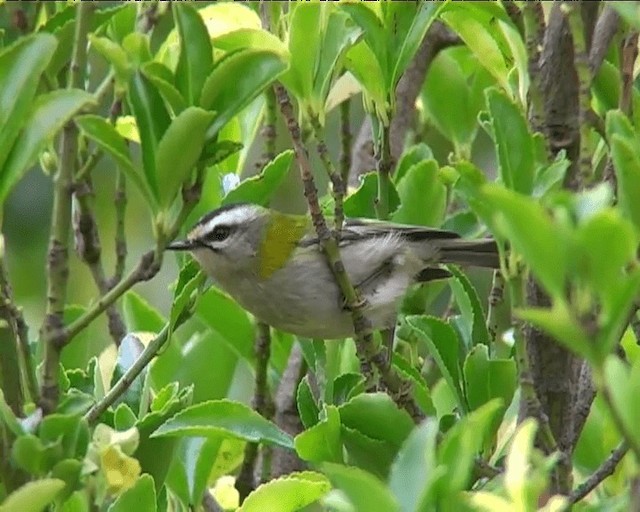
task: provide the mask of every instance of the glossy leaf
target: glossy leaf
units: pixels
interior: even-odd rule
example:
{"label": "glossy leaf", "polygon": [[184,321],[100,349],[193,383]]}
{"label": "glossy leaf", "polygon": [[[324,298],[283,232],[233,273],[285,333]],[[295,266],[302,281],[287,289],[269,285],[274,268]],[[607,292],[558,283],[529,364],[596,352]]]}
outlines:
{"label": "glossy leaf", "polygon": [[447,197],[446,186],[439,180],[439,168],[436,160],[427,160],[419,163],[409,168],[403,178],[397,182],[397,191],[400,198],[400,205],[391,217],[393,221],[402,224],[417,225],[437,227],[441,225],[445,212]]}
{"label": "glossy leaf", "polygon": [[387,394],[381,393],[369,393],[358,395],[339,407],[341,424],[346,427],[354,429],[373,439],[384,440],[399,448],[413,428],[413,422],[406,411],[399,409]]}
{"label": "glossy leaf", "polygon": [[326,417],[319,422],[297,435],[294,441],[296,451],[300,457],[304,460],[312,462],[343,462],[342,449],[342,444],[340,438],[340,414],[335,406],[326,406],[323,412]]}
{"label": "glossy leaf", "polygon": [[567,247],[569,235],[563,232],[562,226],[553,222],[543,205],[534,200],[495,185],[488,185],[483,188],[482,200],[488,209],[493,211],[493,216],[496,223],[495,228],[499,230],[501,235],[508,239],[513,249],[522,255],[544,287],[554,296],[562,296],[565,292],[565,281],[569,264]]}
{"label": "glossy leaf", "polygon": [[7,497],[0,506],[0,512],[20,512],[24,511],[35,512],[39,512],[44,511],[49,504],[56,498],[65,486],[65,482],[63,480],[52,478],[30,481],[16,490]]}
{"label": "glossy leaf", "polygon": [[32,106],[41,75],[44,71],[56,47],[56,40],[51,34],[37,34],[19,39],[16,43],[3,49],[0,53],[0,107],[0,169],[2,169],[6,158]]}
{"label": "glossy leaf", "polygon": [[242,202],[247,202],[264,206],[268,206],[271,198],[285,178],[290,169],[293,159],[293,150],[285,150],[277,156],[265,166],[261,173],[244,180],[235,188],[229,191],[223,199],[222,204],[224,205]]}
{"label": "glossy leaf", "polygon": [[490,359],[487,345],[477,345],[470,351],[465,360],[464,365],[465,386],[467,401],[471,410],[475,410],[497,397],[502,400],[503,410],[507,408],[511,402],[517,385],[517,373],[515,361],[511,359]]}
{"label": "glossy leaf", "polygon": [[147,183],[154,196],[159,199],[159,186],[157,181],[156,162],[156,155],[160,141],[171,122],[168,112],[157,89],[153,85],[143,74],[137,72],[132,75],[129,85],[128,94],[128,100],[135,117],[141,143],[143,167]]}
{"label": "glossy leaf", "polygon": [[[353,193],[346,197],[344,204],[344,212],[347,217],[358,218],[358,217],[367,218],[377,218],[375,210],[375,203],[378,191],[378,178],[377,173],[372,172],[366,174],[361,177],[361,183],[358,189]],[[390,182],[389,189],[390,194],[389,209],[390,212],[394,212],[400,204],[400,199],[394,185]]]}
{"label": "glossy leaf", "polygon": [[308,376],[305,376],[300,382],[297,389],[296,399],[297,407],[301,422],[307,430],[319,422],[319,410],[312,393],[309,383]]}
{"label": "glossy leaf", "polygon": [[117,83],[121,88],[126,87],[132,72],[132,67],[126,52],[119,44],[106,37],[100,37],[90,33],[89,40],[93,48],[99,53],[111,64]]}
{"label": "glossy leaf", "polygon": [[196,164],[199,160],[205,143],[207,129],[214,117],[213,113],[197,107],[188,107],[175,118],[168,127],[158,144],[155,155],[156,180],[158,185],[160,207],[166,208],[170,206],[180,189],[181,185],[189,178],[194,171]]}
{"label": "glossy leaf", "polygon": [[65,90],[58,90],[38,96],[24,123],[22,130],[18,136],[0,174],[0,203],[4,202],[5,198],[15,185],[36,161],[40,152],[45,149],[47,144],[72,117],[84,107],[94,102],[93,96],[84,91],[76,89],[67,89]]}
{"label": "glossy leaf", "polygon": [[326,463],[322,467],[323,471],[329,478],[335,488],[339,489],[344,493],[351,504],[354,510],[372,510],[371,505],[375,503],[376,510],[388,512],[396,512],[401,510],[396,499],[380,480],[363,470],[358,468]]}
{"label": "glossy leaf", "polygon": [[457,334],[451,326],[438,318],[423,316],[408,316],[405,321],[411,330],[412,335],[429,350],[445,380],[456,397],[459,406],[466,411],[466,405],[463,394],[459,352],[460,344]]}
{"label": "glossy leaf", "polygon": [[166,321],[159,312],[150,305],[144,298],[134,291],[131,290],[125,294],[123,301],[123,309],[125,320],[127,327],[130,332],[145,331],[155,333],[160,332]]}
{"label": "glossy leaf", "polygon": [[144,474],[139,477],[134,486],[122,493],[107,510],[110,512],[128,512],[132,510],[139,509],[151,512],[157,511],[156,504],[156,492],[153,478],[149,474]]}
{"label": "glossy leaf", "polygon": [[[111,387],[113,387],[131,367],[141,355],[145,348],[142,342],[135,334],[129,333],[123,339],[118,349],[118,354],[111,380]],[[129,386],[121,396],[117,403],[125,403],[134,411],[138,411],[143,397],[145,379],[148,372],[148,367],[145,367]]]}
{"label": "glossy leaf", "polygon": [[287,448],[294,448],[290,437],[273,424],[242,403],[225,400],[217,400],[202,403],[189,407],[179,413],[156,430],[152,437],[171,436],[203,436],[223,434],[253,442],[264,442],[281,446]]}
{"label": "glossy leaf", "polygon": [[169,107],[172,111],[174,115],[180,114],[187,106],[186,100],[174,85],[173,73],[161,63],[154,61],[144,64],[141,68],[141,72],[156,88]]}
{"label": "glossy leaf", "polygon": [[454,276],[449,282],[459,307],[463,316],[466,320],[470,329],[470,338],[474,345],[479,344],[489,345],[490,338],[486,323],[486,317],[484,309],[477,292],[467,276],[457,267],[451,265],[447,268]]}
{"label": "glossy leaf", "polygon": [[331,487],[325,476],[319,473],[308,472],[291,473],[285,476],[270,481],[261,485],[246,498],[238,512],[261,512],[271,510],[281,512],[295,512],[317,501],[330,491]]}
{"label": "glossy leaf", "polygon": [[176,8],[172,10],[180,38],[180,54],[176,70],[176,82],[179,90],[190,106],[198,103],[204,82],[210,72],[213,65],[213,50],[207,28],[197,10],[191,4],[176,4]]}
{"label": "glossy leaf", "polygon": [[[500,175],[504,184],[508,188],[524,194],[530,194],[533,188],[533,184],[535,168],[534,149],[533,139],[529,132],[527,122],[520,108],[515,104],[503,93],[494,87],[486,91],[487,103],[490,113],[499,164]],[[516,146],[519,151],[513,151]]]}
{"label": "glossy leaf", "polygon": [[[210,127],[207,134],[208,139],[214,137],[225,124],[245,107],[286,69],[287,64],[281,55],[265,50],[248,49],[230,55],[217,64],[204,83],[200,100],[200,106],[207,110],[215,111],[217,115]],[[236,78],[229,81],[230,75]]]}
{"label": "glossy leaf", "polygon": [[611,156],[615,166],[618,185],[618,199],[623,212],[633,221],[636,231],[640,231],[640,204],[637,200],[636,191],[640,189],[640,157],[638,153],[640,146],[638,138],[626,117],[617,111],[607,114],[607,133],[611,146]]}
{"label": "glossy leaf", "polygon": [[122,137],[118,132],[115,127],[102,117],[95,115],[83,115],[76,118],[76,123],[83,134],[92,140],[104,151],[111,155],[116,162],[126,175],[134,184],[152,209],[155,209],[156,203],[146,182],[144,177],[136,166],[132,162],[127,145]]}
{"label": "glossy leaf", "polygon": [[636,361],[632,367],[630,368],[616,356],[609,355],[604,364],[604,377],[608,391],[610,394],[611,406],[615,408],[615,413],[621,421],[626,432],[621,434],[630,436],[630,441],[636,444],[640,443],[640,409],[629,405],[635,403],[635,399],[640,391],[640,361]]}
{"label": "glossy leaf", "polygon": [[438,424],[433,417],[414,429],[403,445],[391,469],[389,480],[389,487],[400,504],[402,512],[412,512],[418,510],[430,483],[433,479],[437,463],[435,455],[437,450]]}

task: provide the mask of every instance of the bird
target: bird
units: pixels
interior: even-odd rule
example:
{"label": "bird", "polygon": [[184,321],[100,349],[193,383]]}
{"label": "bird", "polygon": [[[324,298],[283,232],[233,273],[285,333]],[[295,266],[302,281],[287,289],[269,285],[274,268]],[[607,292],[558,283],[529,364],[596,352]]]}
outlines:
{"label": "bird", "polygon": [[[203,216],[187,234],[186,238],[169,243],[166,249],[174,251],[189,251],[213,282],[253,316],[275,328],[301,337],[319,339],[339,339],[355,336],[352,316],[320,245],[318,236],[308,215],[291,215],[251,203],[235,203],[220,207]],[[493,239],[466,240],[450,231],[369,219],[347,218],[339,234],[339,248],[345,271],[365,302],[364,313],[375,330],[394,329],[399,305],[408,288],[413,284],[449,277],[450,273],[441,265],[449,263],[499,269],[498,247]]]}

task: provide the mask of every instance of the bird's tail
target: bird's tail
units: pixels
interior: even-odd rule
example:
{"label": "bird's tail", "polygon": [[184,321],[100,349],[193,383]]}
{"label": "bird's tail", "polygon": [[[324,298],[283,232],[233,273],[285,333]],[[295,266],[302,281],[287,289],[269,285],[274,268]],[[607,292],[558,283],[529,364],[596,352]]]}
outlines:
{"label": "bird's tail", "polygon": [[500,268],[500,263],[498,249],[496,242],[492,239],[464,240],[460,239],[442,240],[440,247],[440,261],[443,263],[449,263],[497,269]]}

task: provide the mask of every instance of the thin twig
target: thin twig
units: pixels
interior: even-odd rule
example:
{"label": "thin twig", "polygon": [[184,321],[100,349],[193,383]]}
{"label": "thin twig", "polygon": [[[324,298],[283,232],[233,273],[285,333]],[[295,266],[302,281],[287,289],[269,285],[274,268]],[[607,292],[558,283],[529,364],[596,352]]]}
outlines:
{"label": "thin twig", "polygon": [[340,104],[340,130],[341,138],[340,142],[341,146],[339,159],[340,173],[344,187],[348,183],[351,164],[351,156],[353,136],[351,132],[350,122],[351,110],[351,99],[347,99]]}
{"label": "thin twig", "polygon": [[105,411],[127,390],[142,371],[151,361],[169,339],[170,325],[168,322],[153,340],[147,346],[136,360],[131,366],[101,400],[91,407],[91,408],[84,416],[85,420],[90,424],[94,424]]}
{"label": "thin twig", "polygon": [[205,512],[223,512],[223,508],[220,506],[215,498],[209,490],[205,490],[202,501],[202,506]]}
{"label": "thin twig", "polygon": [[[271,339],[269,325],[258,321],[254,352],[256,357],[255,386],[253,405],[254,410],[267,419],[271,418],[273,414],[273,404],[267,382],[268,364],[269,364]],[[240,504],[255,488],[255,466],[258,454],[258,443],[247,443],[242,465],[236,480],[235,486],[240,495]]]}
{"label": "thin twig", "polygon": [[609,476],[613,474],[617,466],[629,450],[629,445],[623,442],[614,449],[606,460],[585,481],[573,490],[569,497],[570,503],[576,503],[585,497]]}
{"label": "thin twig", "polygon": [[344,220],[344,212],[343,203],[346,189],[345,184],[340,175],[337,171],[330,156],[323,134],[323,129],[317,116],[312,114],[309,117],[314,136],[317,143],[316,147],[317,152],[332,185],[332,193],[334,200],[334,236],[339,239]]}
{"label": "thin twig", "polygon": [[[502,324],[502,317],[501,312],[508,307],[504,299],[505,285],[505,280],[500,270],[494,270],[491,289],[488,300],[487,327],[490,336],[491,346],[499,339],[503,332],[507,330],[508,326]],[[504,314],[504,319],[508,316]]]}
{"label": "thin twig", "polygon": [[[102,251],[97,223],[90,204],[90,198],[93,194],[90,182],[86,180],[74,186],[74,195],[77,207],[74,211],[73,221],[75,238],[76,251],[80,259],[86,264],[99,291],[103,296],[109,289],[109,285],[104,272],[101,255]],[[117,347],[126,334],[126,328],[121,316],[113,304],[107,307],[108,329]]]}
{"label": "thin twig", "polygon": [[580,137],[579,152],[579,183],[584,184],[592,175],[591,155],[589,149],[590,127],[588,123],[588,116],[591,106],[591,85],[592,77],[589,65],[589,58],[584,26],[581,9],[564,3],[563,8],[565,12],[573,41],[574,57],[574,66],[577,74],[578,82],[579,126]]}
{"label": "thin twig", "polygon": [[523,5],[522,9],[524,22],[526,46],[528,57],[528,70],[530,81],[529,91],[530,105],[529,116],[531,125],[534,131],[538,132],[542,131],[543,107],[543,101],[540,80],[540,56],[544,34],[544,15],[542,11],[542,5],[538,2],[528,2]]}
{"label": "thin twig", "polygon": [[5,267],[5,255],[4,238],[0,234],[0,299],[3,302],[2,306],[6,309],[17,338],[17,347],[21,360],[19,365],[23,370],[29,395],[32,402],[37,403],[39,399],[39,395],[34,360],[29,346],[28,327],[26,323],[21,309],[16,304],[14,300],[13,291],[8,278],[8,274]]}
{"label": "thin twig", "polygon": [[116,176],[115,192],[114,203],[116,219],[115,238],[115,254],[116,258],[114,272],[113,276],[110,283],[110,287],[114,286],[123,279],[126,262],[127,254],[127,247],[125,217],[127,204],[126,183],[126,178],[122,170],[118,170]]}
{"label": "thin twig", "polygon": [[378,194],[375,203],[375,208],[378,219],[383,220],[387,220],[391,212],[390,207],[391,179],[391,172],[393,169],[393,160],[391,154],[390,127],[382,125],[376,147],[376,156],[375,154],[378,183]]}
{"label": "thin twig", "polygon": [[595,28],[589,56],[589,64],[593,76],[595,76],[602,65],[611,43],[618,31],[620,24],[620,18],[616,10],[609,5],[605,5],[597,21]]}
{"label": "thin twig", "polygon": [[[77,156],[78,138],[78,129],[72,121],[63,128],[60,145],[60,163],[55,179],[52,221],[47,263],[47,304],[45,320],[41,329],[41,338],[44,343],[44,357],[41,393],[41,405],[45,413],[53,412],[59,399],[58,374],[61,348],[60,333],[63,329],[63,317],[66,300],[69,271],[68,258],[68,249],[71,224],[71,186]],[[80,3],[77,8],[73,51],[69,73],[68,88],[73,89],[82,87],[86,69],[87,41],[91,17],[94,7],[91,3]]]}
{"label": "thin twig", "polygon": [[405,409],[418,422],[425,416],[417,405],[411,394],[411,383],[403,379],[388,362],[383,351],[379,350],[374,341],[370,322],[364,314],[365,302],[350,281],[345,269],[336,240],[331,234],[320,207],[311,164],[302,141],[300,129],[288,94],[282,85],[278,83],[275,86],[276,98],[290,134],[301,173],[305,196],[307,200],[313,225],[318,236],[319,242],[351,313],[354,326],[354,337],[362,371],[367,381],[372,382],[374,378],[371,363],[373,363],[380,373],[382,383],[398,406]]}
{"label": "thin twig", "polygon": [[627,424],[625,422],[612,398],[611,392],[606,381],[603,376],[601,376],[595,380],[600,383],[598,391],[604,402],[609,410],[611,418],[618,431],[628,446],[630,450],[632,450],[637,461],[640,461],[640,443],[637,442],[633,432],[629,432]]}

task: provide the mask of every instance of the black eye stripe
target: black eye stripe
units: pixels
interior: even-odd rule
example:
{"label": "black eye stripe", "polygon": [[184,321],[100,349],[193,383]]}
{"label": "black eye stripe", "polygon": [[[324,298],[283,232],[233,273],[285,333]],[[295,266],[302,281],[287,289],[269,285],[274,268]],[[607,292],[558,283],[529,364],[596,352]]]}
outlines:
{"label": "black eye stripe", "polygon": [[217,242],[221,242],[227,239],[230,235],[232,230],[230,226],[226,225],[217,225],[206,237],[208,241]]}

